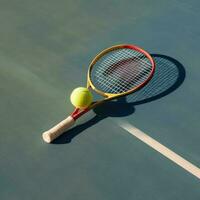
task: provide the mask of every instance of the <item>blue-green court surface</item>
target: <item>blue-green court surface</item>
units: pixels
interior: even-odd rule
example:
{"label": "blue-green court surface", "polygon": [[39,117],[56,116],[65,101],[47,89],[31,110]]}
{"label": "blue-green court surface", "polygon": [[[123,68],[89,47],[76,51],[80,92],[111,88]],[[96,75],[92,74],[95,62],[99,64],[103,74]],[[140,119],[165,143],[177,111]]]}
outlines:
{"label": "blue-green court surface", "polygon": [[[110,1],[104,0],[99,1],[95,0],[60,0],[56,1],[50,0],[0,0],[0,154],[0,200],[34,200],[38,199],[77,200],[119,200],[123,199],[152,200],[173,200],[177,199],[188,200],[200,200],[200,181],[198,177],[200,164],[200,91],[199,65],[200,39],[199,13],[200,1],[172,0],[168,1],[150,0],[114,0]],[[102,50],[110,46],[123,43],[136,44],[151,53],[156,63],[156,70],[154,78],[144,89],[127,97],[103,105],[78,121],[76,126],[57,140],[52,144],[47,144],[42,140],[41,133],[66,117],[73,109],[69,99],[71,91],[77,87],[86,85],[86,77],[88,66],[93,57]],[[139,129],[140,138],[136,138],[133,126]],[[150,144],[144,142],[149,136]],[[169,156],[163,154],[167,153],[166,147],[169,151]],[[176,162],[181,157],[181,163]]]}

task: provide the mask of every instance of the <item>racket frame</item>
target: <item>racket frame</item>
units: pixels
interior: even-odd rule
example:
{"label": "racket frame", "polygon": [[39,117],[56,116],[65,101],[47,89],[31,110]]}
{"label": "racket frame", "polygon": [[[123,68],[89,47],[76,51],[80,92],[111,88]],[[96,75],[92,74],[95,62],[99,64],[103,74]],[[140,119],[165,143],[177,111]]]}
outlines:
{"label": "racket frame", "polygon": [[[151,80],[155,71],[155,63],[153,59],[149,53],[137,46],[128,44],[119,44],[121,45],[116,45],[105,49],[95,56],[95,57],[90,64],[88,69],[87,78],[87,88],[92,90],[103,97],[104,97],[104,99],[97,101],[91,103],[87,108],[83,109],[75,108],[75,109],[71,114],[70,116],[75,120],[79,118],[81,116],[86,113],[90,110],[103,103],[106,101],[110,100],[123,96],[127,95],[134,92],[143,87]],[[150,62],[152,67],[148,78],[143,82],[130,90],[120,93],[107,93],[100,90],[95,87],[91,80],[91,73],[94,66],[98,60],[106,54],[112,51],[119,49],[124,49],[122,48],[130,49],[136,51],[137,51],[143,54],[148,58]]]}

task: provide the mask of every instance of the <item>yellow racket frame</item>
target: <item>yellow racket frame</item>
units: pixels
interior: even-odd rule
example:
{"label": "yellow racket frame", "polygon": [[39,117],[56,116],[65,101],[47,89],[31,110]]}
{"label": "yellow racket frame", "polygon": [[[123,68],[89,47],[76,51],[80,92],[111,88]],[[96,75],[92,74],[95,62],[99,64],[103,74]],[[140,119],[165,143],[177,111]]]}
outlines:
{"label": "yellow racket frame", "polygon": [[[121,45],[116,45],[103,50],[98,54],[96,56],[92,61],[89,66],[88,72],[87,75],[87,89],[92,88],[94,91],[107,99],[111,99],[127,95],[134,92],[142,87],[149,82],[153,75],[155,70],[155,63],[153,59],[148,52],[145,51],[139,47],[135,46],[136,45],[124,44],[119,44]],[[139,52],[143,54],[148,58],[151,63],[152,67],[150,74],[147,80],[144,82],[133,88],[132,89],[125,92],[119,93],[107,93],[102,91],[95,87],[91,80],[91,73],[94,66],[98,60],[106,54],[112,51],[119,49],[124,49],[122,48],[126,48],[134,50]]]}

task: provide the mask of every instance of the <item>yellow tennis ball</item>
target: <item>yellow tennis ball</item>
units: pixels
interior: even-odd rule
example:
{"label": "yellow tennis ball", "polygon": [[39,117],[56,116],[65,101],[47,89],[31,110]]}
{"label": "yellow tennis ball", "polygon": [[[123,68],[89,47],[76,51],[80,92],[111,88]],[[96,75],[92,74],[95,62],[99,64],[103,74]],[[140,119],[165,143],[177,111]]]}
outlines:
{"label": "yellow tennis ball", "polygon": [[70,99],[72,104],[77,108],[85,108],[91,104],[93,98],[91,92],[90,93],[89,89],[83,87],[79,87],[75,89],[74,89],[71,94]]}

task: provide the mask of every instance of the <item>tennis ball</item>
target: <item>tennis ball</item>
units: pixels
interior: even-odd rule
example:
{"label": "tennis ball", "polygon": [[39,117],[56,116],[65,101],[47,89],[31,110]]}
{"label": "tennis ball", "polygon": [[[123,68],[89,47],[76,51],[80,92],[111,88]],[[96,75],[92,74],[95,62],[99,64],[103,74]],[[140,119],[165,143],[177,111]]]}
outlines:
{"label": "tennis ball", "polygon": [[91,92],[90,93],[89,89],[83,87],[79,87],[75,89],[74,89],[71,94],[70,99],[72,104],[77,108],[81,108],[81,109],[85,108],[91,104],[93,98]]}

